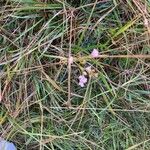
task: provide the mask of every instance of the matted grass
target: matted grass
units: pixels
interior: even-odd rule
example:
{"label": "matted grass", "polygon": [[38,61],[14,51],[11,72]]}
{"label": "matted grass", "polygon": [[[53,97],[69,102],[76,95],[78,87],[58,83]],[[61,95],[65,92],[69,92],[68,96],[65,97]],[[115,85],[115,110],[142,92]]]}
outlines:
{"label": "matted grass", "polygon": [[[150,47],[150,1],[144,0],[65,0],[0,0],[0,86],[0,136],[5,139],[14,142],[19,150],[121,150],[150,150]],[[87,75],[88,81],[85,87],[80,87],[78,83],[78,77],[84,73],[87,66],[91,66],[93,71]],[[100,55],[95,59],[90,57],[90,54],[94,48],[99,49]],[[74,64],[68,63],[68,57],[74,57]]]}

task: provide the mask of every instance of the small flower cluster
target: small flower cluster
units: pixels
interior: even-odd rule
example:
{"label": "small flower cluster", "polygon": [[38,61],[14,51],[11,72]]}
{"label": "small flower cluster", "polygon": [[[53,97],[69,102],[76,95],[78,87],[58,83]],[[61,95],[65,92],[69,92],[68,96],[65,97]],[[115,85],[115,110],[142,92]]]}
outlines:
{"label": "small flower cluster", "polygon": [[[83,74],[79,76],[79,84],[78,82],[79,86],[84,87],[85,85],[88,81],[88,80],[84,73]],[[93,49],[93,50],[90,55],[90,57],[94,58],[98,58],[99,57],[99,53],[98,49]],[[89,66],[85,68],[85,70],[89,75],[92,71],[91,66]],[[68,59],[68,64],[73,64],[74,59],[71,55]]]}
{"label": "small flower cluster", "polygon": [[[84,87],[88,80],[86,76],[83,74],[84,75],[80,75],[79,78],[79,85],[82,87]],[[93,49],[92,54],[91,52],[91,57],[94,58],[100,57],[99,56],[99,51],[97,49]],[[85,70],[88,71],[86,72],[90,74],[92,71],[91,66],[86,67]]]}

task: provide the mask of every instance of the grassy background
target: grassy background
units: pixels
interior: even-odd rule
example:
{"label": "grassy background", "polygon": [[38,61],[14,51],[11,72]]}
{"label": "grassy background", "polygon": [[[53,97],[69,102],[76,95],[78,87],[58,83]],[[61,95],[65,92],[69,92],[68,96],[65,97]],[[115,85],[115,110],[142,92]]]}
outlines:
{"label": "grassy background", "polygon": [[[149,20],[150,16],[150,0],[0,0],[0,85],[1,89],[0,104],[0,136],[5,139],[14,142],[19,150],[119,150],[150,150],[150,145],[150,58],[142,58],[142,55],[150,56],[150,24]],[[82,73],[84,68],[90,64],[98,76],[91,75],[86,86],[82,89],[78,84],[78,78]],[[98,48],[101,55],[117,55],[117,58],[112,58],[90,59],[85,57],[89,55],[93,48]],[[67,63],[67,59],[70,54],[76,58],[70,69]],[[68,108],[65,103],[71,100],[72,107]],[[139,55],[139,58],[129,58],[128,55]],[[121,55],[126,55],[126,58],[121,58]]]}

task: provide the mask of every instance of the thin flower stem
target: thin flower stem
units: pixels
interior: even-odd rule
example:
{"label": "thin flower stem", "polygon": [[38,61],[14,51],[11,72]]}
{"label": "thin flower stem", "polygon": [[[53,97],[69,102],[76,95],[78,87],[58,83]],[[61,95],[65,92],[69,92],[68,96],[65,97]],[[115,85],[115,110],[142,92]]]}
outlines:
{"label": "thin flower stem", "polygon": [[[72,62],[68,61],[68,99],[66,105],[69,107],[71,107],[71,63]],[[72,22],[73,12],[71,12],[70,23],[70,31],[69,46],[69,60],[72,56],[71,55],[71,51],[72,37]]]}
{"label": "thin flower stem", "polygon": [[[150,55],[99,55],[99,56],[97,56],[97,60],[98,58],[137,58],[138,60],[139,58],[150,58]],[[91,56],[84,56],[80,58],[73,59],[77,61],[77,60],[82,60],[82,59],[85,60],[85,59],[94,59]],[[95,59],[95,58],[94,58]]]}

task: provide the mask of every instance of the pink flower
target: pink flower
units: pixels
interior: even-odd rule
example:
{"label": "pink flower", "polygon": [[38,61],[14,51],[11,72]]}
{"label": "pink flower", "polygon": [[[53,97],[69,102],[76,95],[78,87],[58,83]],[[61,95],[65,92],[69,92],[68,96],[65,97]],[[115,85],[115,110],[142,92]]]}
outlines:
{"label": "pink flower", "polygon": [[82,87],[84,87],[84,84],[87,83],[87,79],[84,75],[80,75],[79,78],[79,85]]}
{"label": "pink flower", "polygon": [[72,64],[73,62],[73,57],[71,55],[68,59],[68,63]]}
{"label": "pink flower", "polygon": [[99,56],[99,53],[98,49],[93,49],[92,54],[91,52],[91,57],[96,58]]}

